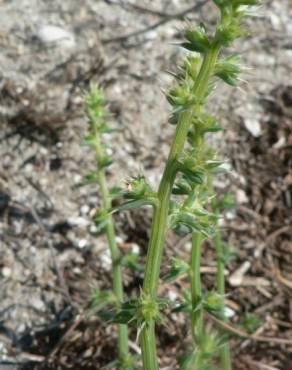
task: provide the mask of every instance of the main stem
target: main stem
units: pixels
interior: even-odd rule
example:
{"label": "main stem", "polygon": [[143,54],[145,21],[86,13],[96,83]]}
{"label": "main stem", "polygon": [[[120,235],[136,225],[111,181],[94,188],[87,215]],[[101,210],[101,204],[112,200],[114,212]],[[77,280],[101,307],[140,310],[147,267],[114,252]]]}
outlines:
{"label": "main stem", "polygon": [[[157,290],[159,279],[161,261],[165,239],[170,197],[177,170],[177,163],[184,146],[192,118],[196,112],[196,108],[186,110],[180,115],[166,165],[158,191],[158,205],[155,209],[153,218],[151,234],[148,250],[143,288],[144,293],[149,294],[154,301],[157,296]],[[152,320],[145,325],[141,333],[141,344],[144,370],[159,370],[156,350],[155,331],[155,322]],[[219,47],[215,44],[205,56],[198,76],[194,86],[193,92],[199,102],[203,98],[208,87],[209,79],[213,71],[219,52]]]}
{"label": "main stem", "polygon": [[[220,229],[218,225],[217,228],[216,234],[214,238],[214,242],[217,256],[217,289],[219,294],[223,296],[225,295],[225,280],[224,273],[225,263],[223,258],[223,254],[222,239]],[[231,361],[230,348],[229,343],[225,343],[220,353],[221,364],[222,366],[222,370],[231,370],[232,368]]]}
{"label": "main stem", "polygon": [[[112,216],[108,214],[107,218],[106,233],[110,250],[111,258],[112,262],[113,282],[113,290],[119,304],[123,301],[123,291],[122,274],[120,262],[120,252],[116,242],[115,235],[114,224]],[[128,355],[129,350],[128,345],[128,334],[127,325],[119,324],[118,327],[118,353],[121,364],[125,360]],[[100,189],[101,198],[102,198],[103,207],[106,211],[110,210],[111,206],[111,200],[107,185],[105,173],[105,169],[98,169],[98,182]]]}
{"label": "main stem", "polygon": [[197,232],[192,234],[192,245],[190,267],[191,288],[192,306],[192,313],[191,317],[192,321],[192,334],[194,342],[197,342],[199,337],[203,334],[203,311],[202,307],[198,307],[202,297],[201,276],[200,271],[201,255],[202,235]]}

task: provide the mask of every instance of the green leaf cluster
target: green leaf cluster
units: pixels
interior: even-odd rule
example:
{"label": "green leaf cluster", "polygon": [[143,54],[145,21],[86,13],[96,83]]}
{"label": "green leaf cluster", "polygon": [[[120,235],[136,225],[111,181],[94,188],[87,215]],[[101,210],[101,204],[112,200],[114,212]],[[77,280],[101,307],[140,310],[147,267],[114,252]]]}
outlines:
{"label": "green leaf cluster", "polygon": [[[178,231],[181,231],[185,233],[198,232],[202,233],[204,236],[209,237],[214,233],[214,227],[216,219],[216,215],[206,210],[199,202],[199,200],[195,200],[192,205],[182,204],[173,203],[170,210],[169,219],[169,227]],[[193,193],[191,197],[192,199],[194,194]]]}
{"label": "green leaf cluster", "polygon": [[126,267],[134,271],[140,272],[144,270],[144,267],[140,264],[139,260],[139,256],[138,254],[133,252],[129,252],[124,256],[122,257],[121,264]]}
{"label": "green leaf cluster", "polygon": [[211,43],[206,33],[206,29],[205,28],[202,24],[196,27],[190,27],[186,29],[185,36],[186,42],[185,42],[181,45],[188,50],[194,52],[202,53],[206,53],[210,48],[211,47]]}
{"label": "green leaf cluster", "polygon": [[103,291],[99,289],[96,289],[93,294],[91,308],[95,311],[99,311],[110,306],[116,305],[118,303],[117,299],[115,295],[112,291]]}
{"label": "green leaf cluster", "polygon": [[232,86],[236,86],[238,79],[238,77],[241,71],[239,63],[240,61],[240,57],[236,55],[233,55],[222,59],[217,62],[215,69],[215,75],[223,80],[223,81]]}
{"label": "green leaf cluster", "polygon": [[241,37],[246,35],[247,32],[243,24],[243,20],[250,15],[250,6],[260,5],[261,1],[259,0],[213,0],[214,2],[219,8],[221,12],[221,21],[217,28],[215,37],[214,42],[218,43],[222,46],[227,47],[237,39]]}
{"label": "green leaf cluster", "polygon": [[118,209],[121,211],[138,208],[146,205],[150,205],[155,207],[157,204],[157,194],[153,191],[151,187],[142,174],[138,176],[133,178],[128,181],[127,186],[127,190],[123,191],[122,195],[125,201]]}
{"label": "green leaf cluster", "polygon": [[116,359],[110,362],[106,365],[101,368],[101,370],[112,369],[129,370],[133,370],[137,369],[137,364],[140,359],[140,356],[133,356],[129,354],[120,359]]}
{"label": "green leaf cluster", "polygon": [[161,298],[154,300],[151,296],[146,294],[147,293],[142,292],[140,297],[136,299],[132,299],[123,303],[120,309],[114,317],[112,321],[123,324],[130,324],[138,328],[139,331],[146,325],[150,322],[154,321],[159,324],[163,323],[164,321],[161,311],[165,309],[169,306],[169,300]]}
{"label": "green leaf cluster", "polygon": [[196,341],[196,345],[186,354],[179,359],[180,370],[213,370],[218,369],[213,362],[214,356],[219,351],[222,346],[223,342],[221,337],[214,331],[206,331],[206,332],[198,336]]}
{"label": "green leaf cluster", "polygon": [[168,283],[185,274],[188,273],[188,272],[190,268],[189,264],[186,262],[181,258],[177,257],[173,257],[171,263],[171,267],[169,273],[164,277],[164,281],[167,283]]}
{"label": "green leaf cluster", "polygon": [[[109,133],[114,131],[107,125],[106,119],[110,116],[106,107],[106,103],[103,92],[100,88],[94,85],[91,85],[90,89],[85,98],[85,108],[90,128],[90,132],[85,138],[84,143],[89,146],[93,148],[96,152],[96,157],[98,168],[102,169],[111,165],[112,163],[112,158],[107,154],[107,150],[106,146],[102,143],[102,134]],[[91,174],[89,174],[90,180],[98,180],[93,178],[92,178]]]}

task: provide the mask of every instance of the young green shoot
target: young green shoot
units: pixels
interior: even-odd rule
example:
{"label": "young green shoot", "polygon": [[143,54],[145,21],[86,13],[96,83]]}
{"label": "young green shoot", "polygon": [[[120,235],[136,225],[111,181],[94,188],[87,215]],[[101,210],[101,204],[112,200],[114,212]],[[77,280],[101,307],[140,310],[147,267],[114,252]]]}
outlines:
{"label": "young green shoot", "polygon": [[[102,139],[103,134],[108,133],[112,131],[107,124],[106,121],[108,114],[106,107],[106,102],[102,90],[95,86],[91,86],[90,90],[86,96],[85,100],[86,106],[86,112],[89,124],[89,134],[86,138],[86,142],[95,152],[97,168],[96,171],[91,173],[87,176],[87,180],[98,184],[101,201],[101,207],[95,219],[97,227],[100,231],[104,231],[106,235],[111,255],[113,280],[113,292],[115,296],[116,303],[119,308],[124,299],[122,274],[121,267],[121,255],[116,242],[116,237],[113,217],[111,216],[112,200],[112,195],[107,184],[106,173],[106,168],[113,162],[108,154]],[[131,363],[131,357],[129,356],[128,339],[128,334],[127,325],[123,324],[118,324],[118,367],[125,370],[132,368],[127,364]]]}

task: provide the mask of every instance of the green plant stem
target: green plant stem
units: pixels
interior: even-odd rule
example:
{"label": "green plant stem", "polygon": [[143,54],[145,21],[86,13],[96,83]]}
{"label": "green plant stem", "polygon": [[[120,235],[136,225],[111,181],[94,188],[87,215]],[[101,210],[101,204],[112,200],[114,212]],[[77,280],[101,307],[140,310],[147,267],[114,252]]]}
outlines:
{"label": "green plant stem", "polygon": [[[217,230],[214,239],[214,243],[216,251],[217,257],[217,289],[219,294],[223,296],[225,295],[225,279],[224,275],[225,263],[223,258],[224,256],[222,244],[222,239],[220,230],[219,226],[217,226]],[[225,343],[222,348],[220,355],[222,370],[231,370],[232,368],[231,361],[230,348],[229,343]]]}
{"label": "green plant stem", "polygon": [[[158,204],[154,211],[151,234],[148,250],[143,288],[144,293],[149,295],[155,300],[157,296],[157,288],[159,280],[160,268],[167,226],[167,221],[170,197],[177,170],[177,166],[178,160],[183,150],[187,135],[193,116],[196,112],[196,107],[183,111],[180,115],[171,147],[170,152],[158,191]],[[155,333],[155,322],[147,322],[141,332],[141,345],[142,349],[144,370],[159,370],[156,352]],[[213,71],[219,52],[219,47],[215,44],[205,56],[198,76],[194,86],[193,92],[199,102],[204,97],[208,87],[209,79]]]}
{"label": "green plant stem", "polygon": [[[116,297],[119,305],[122,303],[124,296],[123,291],[123,287],[121,266],[120,262],[121,258],[120,252],[116,242],[114,224],[113,219],[111,214],[107,214],[107,223],[105,229],[110,251],[112,263],[113,279],[113,290]],[[97,176],[102,202],[102,206],[105,211],[109,211],[112,205],[111,202],[111,197],[108,189],[105,172],[104,168],[99,168],[97,172]],[[129,352],[128,341],[128,334],[127,325],[123,324],[118,324],[118,349],[119,359],[122,364],[127,357]],[[102,148],[98,132],[95,132],[96,140],[96,148],[97,163],[102,153]]]}
{"label": "green plant stem", "polygon": [[192,307],[192,313],[191,317],[192,321],[192,334],[194,342],[196,343],[198,339],[203,333],[203,308],[198,306],[200,303],[202,296],[201,278],[200,269],[201,256],[202,236],[200,233],[197,232],[192,234],[192,247],[191,254],[190,271],[191,285]]}

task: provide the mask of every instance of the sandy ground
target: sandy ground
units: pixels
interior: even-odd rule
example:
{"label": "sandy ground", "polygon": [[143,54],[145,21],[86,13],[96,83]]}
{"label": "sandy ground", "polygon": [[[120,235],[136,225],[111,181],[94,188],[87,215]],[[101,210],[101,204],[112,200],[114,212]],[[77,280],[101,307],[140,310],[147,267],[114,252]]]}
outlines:
{"label": "sandy ground", "polygon": [[[36,364],[54,351],[53,369],[61,368],[98,369],[112,356],[112,328],[105,328],[96,317],[79,319],[91,303],[94,288],[110,286],[109,262],[105,240],[95,236],[95,229],[90,215],[99,203],[97,188],[81,186],[85,174],[94,167],[94,155],[82,144],[87,128],[83,113],[82,94],[92,80],[104,86],[113,116],[111,124],[118,131],[106,139],[116,161],[108,173],[110,183],[122,185],[129,176],[143,172],[155,187],[158,183],[173,133],[173,127],[167,123],[170,110],[163,93],[169,86],[171,78],[167,71],[174,71],[184,52],[174,44],[180,41],[185,17],[192,22],[204,21],[213,27],[217,16],[211,2],[171,1],[84,1],[70,0],[39,1],[2,1],[0,13],[0,157],[0,299],[0,363],[18,363],[19,369],[37,369]],[[246,81],[237,89],[220,86],[209,107],[218,113],[225,129],[216,143],[223,156],[229,159],[234,171],[230,176],[216,181],[219,191],[232,191],[237,199],[237,210],[227,214],[225,239],[237,249],[236,259],[228,266],[229,307],[235,311],[231,322],[235,325],[249,312],[258,314],[262,320],[257,334],[282,338],[291,338],[292,172],[291,140],[292,94],[291,90],[292,26],[291,6],[288,1],[267,1],[258,18],[250,20],[251,38],[240,42],[234,47],[248,67],[242,77]],[[290,370],[291,346],[249,341],[234,340],[234,356],[238,359],[235,369],[264,369],[265,364],[275,369]],[[117,217],[117,231],[121,248],[125,252],[139,246],[142,261],[145,255],[151,216],[146,210]],[[159,330],[161,348],[168,348],[168,355],[162,356],[162,365],[175,370],[175,354],[184,348],[185,324],[180,318],[175,324],[170,319],[170,326]],[[177,236],[169,234],[166,261],[175,253],[187,254],[187,244],[180,252],[176,250]],[[125,280],[128,293],[136,290],[142,278],[125,271]],[[202,263],[208,271],[214,267],[213,248],[207,246]],[[76,320],[82,320],[83,327],[74,326],[75,333],[66,346],[60,339]],[[240,284],[234,285],[230,279],[244,264],[248,267]],[[175,285],[162,290],[162,294],[179,293],[183,286]],[[207,272],[204,276],[205,287],[212,287],[214,275]],[[78,360],[71,353],[78,353]]]}

